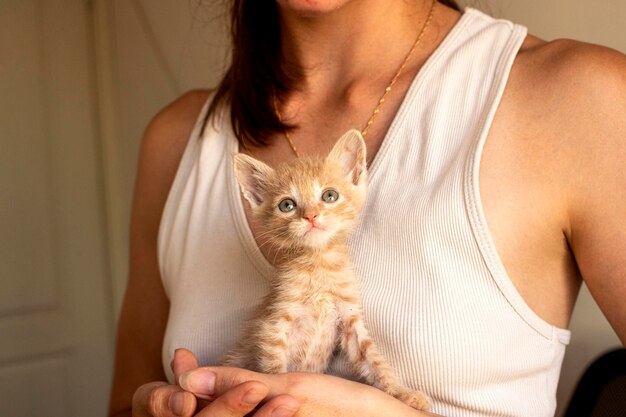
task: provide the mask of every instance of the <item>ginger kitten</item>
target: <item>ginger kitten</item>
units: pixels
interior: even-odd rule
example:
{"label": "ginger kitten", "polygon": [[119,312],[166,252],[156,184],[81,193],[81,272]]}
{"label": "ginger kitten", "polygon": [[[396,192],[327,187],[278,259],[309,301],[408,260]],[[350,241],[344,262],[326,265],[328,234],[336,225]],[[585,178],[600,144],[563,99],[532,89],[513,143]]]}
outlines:
{"label": "ginger kitten", "polygon": [[279,166],[275,169],[247,155],[237,154],[234,158],[235,172],[244,197],[251,206],[253,214],[264,226],[263,237],[285,254],[276,266],[277,272],[259,315],[248,322],[244,336],[236,347],[225,356],[224,365],[244,368],[265,373],[304,372],[325,372],[336,349],[341,349],[356,371],[370,384],[418,409],[427,409],[431,401],[425,394],[408,390],[399,384],[392,370],[371,339],[364,324],[357,281],[346,245],[346,238],[357,224],[359,212],[365,196],[367,177],[365,144],[358,130],[350,130],[339,139],[327,158],[315,157],[302,158]]}

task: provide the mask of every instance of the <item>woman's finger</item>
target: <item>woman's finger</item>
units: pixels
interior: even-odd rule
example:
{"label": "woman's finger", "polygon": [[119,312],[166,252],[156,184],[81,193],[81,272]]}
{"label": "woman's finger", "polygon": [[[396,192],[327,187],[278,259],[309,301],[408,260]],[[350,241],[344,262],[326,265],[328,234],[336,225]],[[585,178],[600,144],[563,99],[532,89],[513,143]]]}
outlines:
{"label": "woman's finger", "polygon": [[194,354],[190,351],[184,348],[180,348],[175,350],[174,355],[171,365],[171,367],[175,377],[175,381],[178,382],[180,375],[188,371],[190,371],[199,367],[198,361]]}
{"label": "woman's finger", "polygon": [[162,382],[154,382],[145,384],[138,388],[133,397],[133,416],[142,417],[192,417],[196,409],[196,399],[193,394],[183,391],[180,387]]}
{"label": "woman's finger", "polygon": [[300,407],[300,403],[292,397],[287,395],[280,395],[273,398],[261,407],[258,411],[254,413],[252,417],[293,417]]}
{"label": "woman's finger", "polygon": [[[267,390],[265,398],[267,402],[254,413],[252,417],[291,417],[300,409],[299,401],[288,395],[281,394],[286,388],[284,378],[278,378],[274,375],[259,374],[245,369],[222,367],[214,367],[212,368],[199,368],[181,375],[180,380],[181,387],[195,394],[200,398],[210,399],[215,398],[214,404],[233,394],[233,390],[251,383],[263,383]],[[207,415],[213,417],[213,413]],[[218,413],[214,416],[220,417]]]}
{"label": "woman's finger", "polygon": [[221,367],[204,367],[185,372],[181,375],[178,381],[179,385],[185,390],[193,393],[199,398],[210,400],[214,399],[238,385],[248,381],[259,381],[268,386],[270,391],[269,398],[281,394],[288,392],[289,379],[282,375],[274,375],[258,373],[239,368]]}
{"label": "woman's finger", "polygon": [[238,385],[219,396],[212,402],[199,412],[195,417],[242,417],[254,410],[267,395],[268,389],[266,385],[257,381],[249,381]]}

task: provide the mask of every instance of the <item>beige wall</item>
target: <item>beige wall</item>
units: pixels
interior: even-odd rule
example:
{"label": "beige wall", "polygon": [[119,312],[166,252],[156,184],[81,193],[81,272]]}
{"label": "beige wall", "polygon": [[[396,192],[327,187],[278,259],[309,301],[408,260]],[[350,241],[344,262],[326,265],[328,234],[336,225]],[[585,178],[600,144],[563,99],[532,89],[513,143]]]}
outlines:
{"label": "beige wall", "polygon": [[527,26],[530,33],[546,40],[551,40],[561,38],[568,38],[608,46],[626,53],[626,2],[622,0],[478,0],[466,0],[468,4],[473,2],[498,17],[504,17]]}
{"label": "beige wall", "polygon": [[0,0],[0,415],[16,417],[46,416],[57,417],[104,416],[108,397],[112,359],[113,328],[108,263],[100,156],[100,146],[92,53],[91,9],[85,0]]}
{"label": "beige wall", "polygon": [[[104,100],[105,158],[108,162],[105,175],[108,179],[109,201],[108,211],[115,221],[110,222],[110,234],[113,242],[114,298],[118,309],[125,280],[127,221],[139,139],[145,126],[158,109],[188,89],[215,85],[224,66],[226,50],[221,12],[217,6],[221,1],[201,1],[202,6],[198,7],[198,0],[181,1],[177,0],[97,0],[101,20],[98,32],[101,38],[99,58],[104,75],[102,96]],[[622,0],[475,0],[468,2],[498,17],[505,17],[528,26],[531,33],[547,40],[565,37],[599,43],[626,52],[626,3]],[[588,294],[584,289],[572,323],[573,339],[567,354],[558,396],[561,403],[566,401],[583,367],[596,355],[619,342]]]}

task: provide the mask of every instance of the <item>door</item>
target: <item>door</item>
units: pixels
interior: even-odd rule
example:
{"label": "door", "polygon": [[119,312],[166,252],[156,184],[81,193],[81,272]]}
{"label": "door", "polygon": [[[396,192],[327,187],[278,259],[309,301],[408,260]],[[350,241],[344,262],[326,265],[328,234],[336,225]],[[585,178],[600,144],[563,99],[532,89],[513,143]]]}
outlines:
{"label": "door", "polygon": [[60,417],[105,416],[109,392],[113,331],[107,263],[104,204],[97,133],[92,45],[89,3],[77,0],[0,0],[0,415],[16,417]]}

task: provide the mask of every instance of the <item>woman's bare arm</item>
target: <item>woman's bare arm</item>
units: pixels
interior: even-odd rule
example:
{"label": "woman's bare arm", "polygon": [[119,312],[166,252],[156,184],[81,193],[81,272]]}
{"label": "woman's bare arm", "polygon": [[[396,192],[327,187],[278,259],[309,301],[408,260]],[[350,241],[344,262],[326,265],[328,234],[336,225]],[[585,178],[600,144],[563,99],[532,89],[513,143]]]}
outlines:
{"label": "woman's bare arm", "polygon": [[567,52],[563,54],[562,70],[569,73],[569,81],[566,85],[570,90],[568,107],[570,114],[563,114],[563,124],[570,137],[567,141],[573,150],[573,157],[570,166],[570,210],[571,234],[568,239],[582,276],[592,295],[622,342],[626,344],[626,243],[626,56],[610,49],[571,42]]}
{"label": "woman's bare arm", "polygon": [[168,314],[169,304],[162,285],[157,260],[157,235],[163,208],[186,144],[201,108],[208,96],[208,91],[192,91],[184,95],[166,107],[153,118],[142,137],[131,217],[129,278],[118,325],[114,376],[109,410],[111,416],[131,415],[131,405],[134,393],[141,384],[153,381],[166,381],[161,360],[161,347]]}

